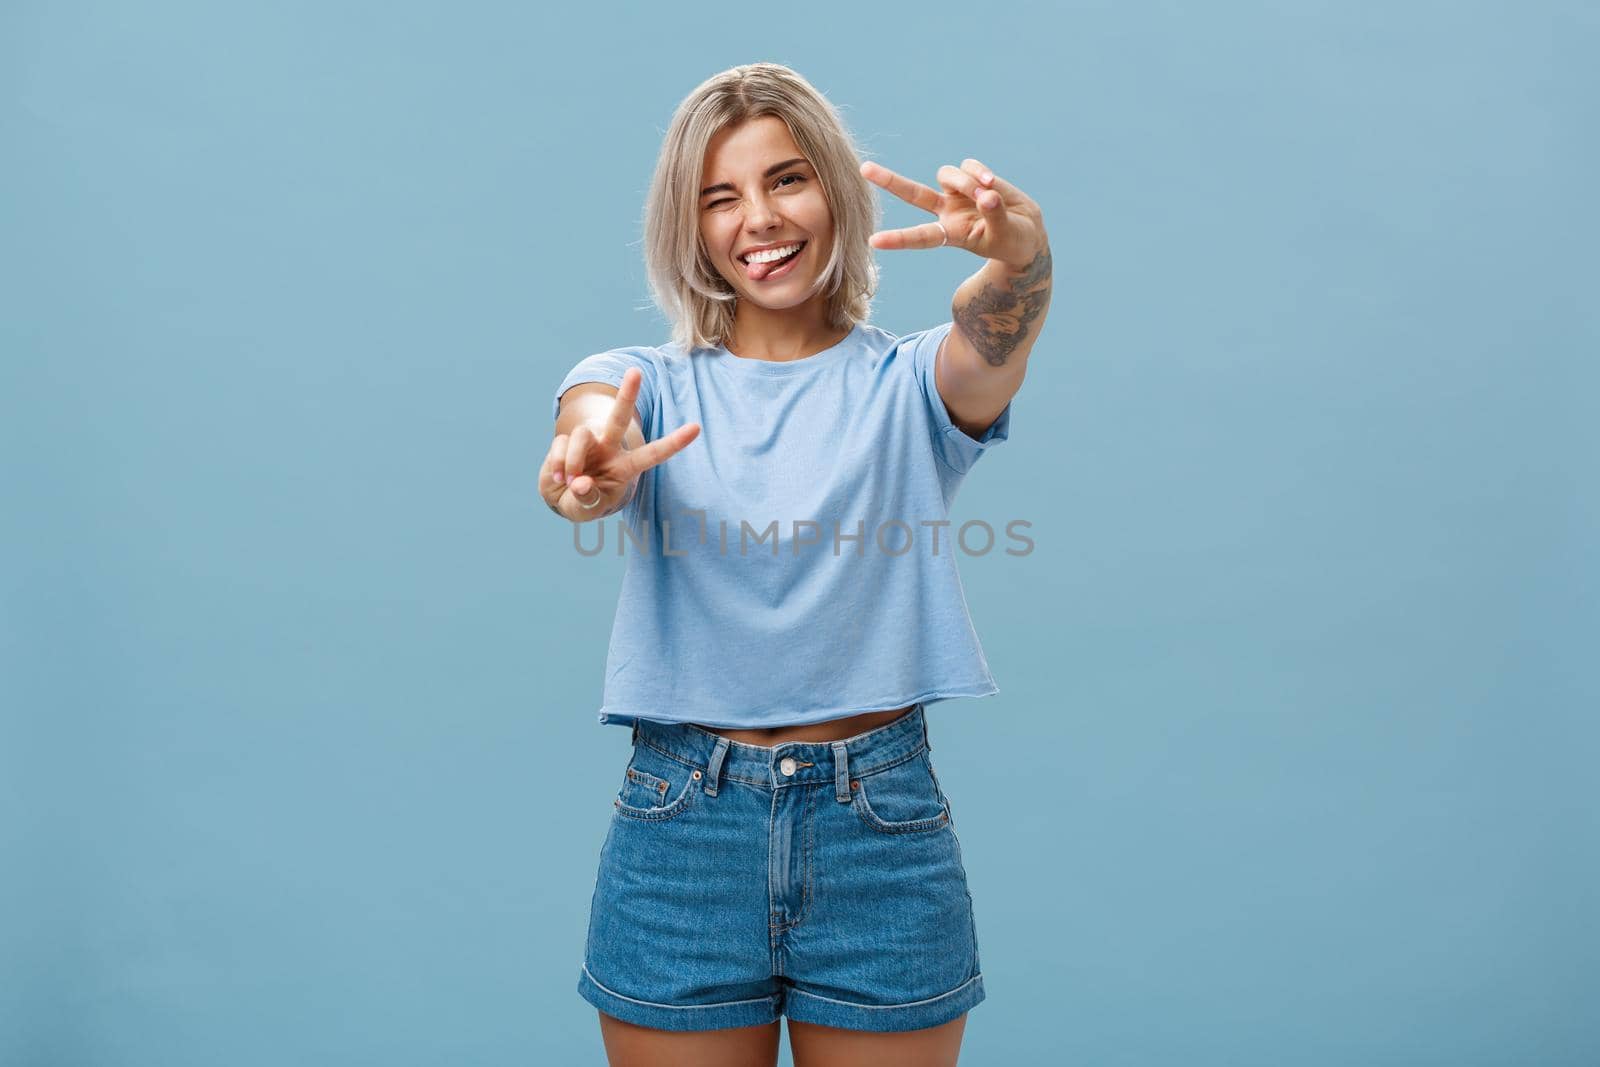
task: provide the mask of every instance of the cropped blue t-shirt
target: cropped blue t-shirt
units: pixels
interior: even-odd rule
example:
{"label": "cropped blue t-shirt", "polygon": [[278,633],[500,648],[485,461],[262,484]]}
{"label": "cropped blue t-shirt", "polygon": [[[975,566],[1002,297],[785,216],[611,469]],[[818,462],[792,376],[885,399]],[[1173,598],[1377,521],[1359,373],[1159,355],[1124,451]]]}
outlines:
{"label": "cropped blue t-shirt", "polygon": [[[775,362],[735,356],[725,348],[623,347],[585,357],[565,376],[555,394],[554,417],[565,390],[584,381],[619,385],[630,366],[643,373],[635,408],[647,442],[695,421],[702,432],[681,451],[643,474],[633,500],[581,544],[627,559],[605,667],[600,722],[631,727],[636,718],[734,728],[790,726],[956,697],[981,697],[998,692],[970,618],[956,564],[957,534],[947,512],[966,474],[987,449],[1008,438],[1011,405],[976,440],[953,424],[935,385],[935,357],[953,322],[900,337],[862,322],[834,347],[795,361]],[[987,535],[975,532],[968,543],[981,552]]]}

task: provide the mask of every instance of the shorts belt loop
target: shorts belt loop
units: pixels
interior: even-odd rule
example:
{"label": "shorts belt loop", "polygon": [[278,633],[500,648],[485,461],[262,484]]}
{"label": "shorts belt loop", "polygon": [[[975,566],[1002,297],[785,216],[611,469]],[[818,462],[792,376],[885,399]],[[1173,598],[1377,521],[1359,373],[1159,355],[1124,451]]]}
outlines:
{"label": "shorts belt loop", "polygon": [[916,706],[921,714],[921,731],[923,736],[925,748],[931,751],[931,742],[929,738],[925,711],[923,707],[920,703]]}
{"label": "shorts belt loop", "polygon": [[730,745],[729,739],[724,736],[719,736],[710,758],[706,774],[704,791],[709,796],[717,796],[721,768],[726,754]]}
{"label": "shorts belt loop", "polygon": [[849,770],[846,743],[841,740],[831,742],[835,766],[836,800],[842,803],[848,803],[852,799],[849,784]]}
{"label": "shorts belt loop", "polygon": [[639,731],[639,723],[638,719],[635,719],[632,725],[632,743],[637,746]]}

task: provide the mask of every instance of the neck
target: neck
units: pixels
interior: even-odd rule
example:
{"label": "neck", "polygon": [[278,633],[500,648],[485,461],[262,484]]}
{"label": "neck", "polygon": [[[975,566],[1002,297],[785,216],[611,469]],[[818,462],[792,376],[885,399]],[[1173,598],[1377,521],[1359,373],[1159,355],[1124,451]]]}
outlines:
{"label": "neck", "polygon": [[824,318],[825,306],[819,302],[812,302],[800,308],[773,310],[740,301],[736,308],[733,326],[723,344],[730,352],[739,357],[774,362],[785,362],[805,358],[836,345],[848,335],[849,329],[830,326]]}

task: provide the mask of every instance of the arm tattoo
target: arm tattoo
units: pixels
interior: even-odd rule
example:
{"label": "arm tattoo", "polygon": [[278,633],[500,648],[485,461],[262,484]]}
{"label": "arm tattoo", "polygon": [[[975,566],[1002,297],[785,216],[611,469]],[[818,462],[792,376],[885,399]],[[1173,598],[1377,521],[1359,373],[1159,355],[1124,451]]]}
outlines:
{"label": "arm tattoo", "polygon": [[988,284],[956,312],[956,322],[990,366],[1003,366],[1015,349],[1030,332],[1031,325],[1045,310],[1051,295],[1052,263],[1050,252],[1047,247],[1019,274],[1011,277],[1009,290]]}

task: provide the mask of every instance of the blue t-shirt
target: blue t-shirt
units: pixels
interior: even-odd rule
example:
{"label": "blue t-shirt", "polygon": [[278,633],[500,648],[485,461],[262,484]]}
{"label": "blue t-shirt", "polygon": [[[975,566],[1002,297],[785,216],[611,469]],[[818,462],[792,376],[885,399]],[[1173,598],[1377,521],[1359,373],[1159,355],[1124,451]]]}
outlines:
{"label": "blue t-shirt", "polygon": [[[862,322],[838,345],[800,360],[775,362],[735,356],[722,347],[689,349],[677,342],[615,349],[583,358],[564,378],[555,394],[554,415],[567,388],[585,381],[619,386],[629,367],[642,369],[636,411],[647,442],[691,421],[702,425],[696,440],[643,475],[631,503],[580,538],[586,552],[602,541],[605,556],[625,555],[625,571],[606,662],[600,722],[631,727],[636,718],[734,728],[790,726],[956,697],[981,697],[999,692],[971,622],[956,564],[957,531],[947,512],[965,475],[988,448],[1008,438],[1011,406],[976,440],[953,424],[935,385],[935,357],[953,322],[901,337]],[[973,532],[966,543],[979,553],[988,535]]]}

